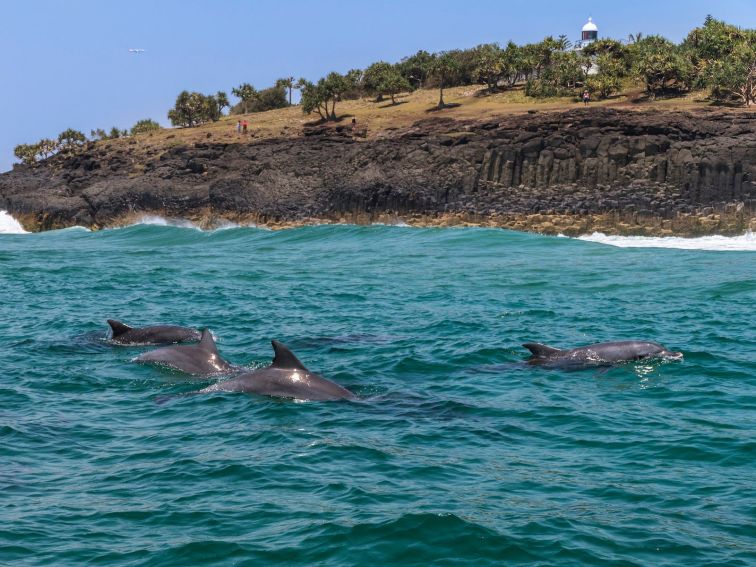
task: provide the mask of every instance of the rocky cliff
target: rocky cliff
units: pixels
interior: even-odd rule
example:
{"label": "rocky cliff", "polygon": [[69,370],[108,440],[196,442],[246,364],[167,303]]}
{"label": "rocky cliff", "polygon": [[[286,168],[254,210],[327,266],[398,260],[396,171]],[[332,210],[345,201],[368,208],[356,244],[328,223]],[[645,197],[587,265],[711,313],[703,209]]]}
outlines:
{"label": "rocky cliff", "polygon": [[756,228],[756,114],[722,111],[673,112],[583,108],[577,110],[510,116],[487,122],[460,122],[442,118],[427,118],[407,130],[382,133],[369,141],[353,140],[345,128],[311,127],[303,137],[234,143],[198,143],[141,150],[137,139],[108,148],[93,143],[76,155],[59,155],[35,166],[16,166],[13,171],[0,175],[0,206],[15,215],[28,229],[39,230],[74,225],[100,227],[122,223],[144,213],[189,218],[209,225],[222,219],[280,225],[322,221],[362,222],[399,220],[417,224],[482,224],[545,232],[573,234],[595,230],[626,234],[733,234]]}

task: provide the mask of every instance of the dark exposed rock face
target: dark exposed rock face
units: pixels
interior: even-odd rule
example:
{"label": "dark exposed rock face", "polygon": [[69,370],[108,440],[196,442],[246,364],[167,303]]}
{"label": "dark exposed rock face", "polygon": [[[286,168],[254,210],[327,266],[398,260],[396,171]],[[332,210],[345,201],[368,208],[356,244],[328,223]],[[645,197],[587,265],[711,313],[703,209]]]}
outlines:
{"label": "dark exposed rock face", "polygon": [[0,176],[0,204],[34,230],[72,225],[103,226],[142,211],[190,218],[199,216],[274,222],[352,219],[368,220],[386,214],[404,217],[458,215],[473,219],[512,219],[520,215],[566,215],[576,218],[613,214],[617,219],[650,218],[660,221],[690,214],[710,221],[699,226],[699,231],[721,232],[720,215],[726,215],[730,231],[747,229],[756,208],[756,114],[709,111],[690,113],[589,108],[564,112],[505,117],[495,122],[459,122],[442,118],[421,121],[408,130],[366,142],[356,142],[340,132],[322,129],[302,138],[268,140],[250,144],[199,144],[167,148],[161,155],[144,155],[122,149],[107,152],[96,144],[77,157],[57,156],[36,167],[20,166]]}

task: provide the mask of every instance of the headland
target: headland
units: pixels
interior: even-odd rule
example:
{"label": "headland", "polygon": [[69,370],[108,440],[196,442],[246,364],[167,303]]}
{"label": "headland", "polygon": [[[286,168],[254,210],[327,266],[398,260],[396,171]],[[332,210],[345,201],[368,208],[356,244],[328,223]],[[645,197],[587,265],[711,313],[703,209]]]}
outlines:
{"label": "headland", "polygon": [[[7,209],[27,230],[38,231],[79,225],[95,229],[126,224],[146,214],[185,218],[205,227],[228,221],[277,227],[319,223],[403,223],[422,226],[477,225],[553,234],[577,235],[596,231],[620,235],[689,236],[712,234],[735,235],[756,228],[756,113],[748,110],[704,107],[697,105],[634,104],[626,97],[587,107],[562,102],[530,104],[478,99],[474,88],[461,88],[449,91],[448,99],[461,103],[442,112],[428,112],[423,92],[406,96],[397,106],[358,100],[342,104],[343,120],[333,123],[316,124],[295,107],[250,115],[252,135],[240,136],[233,129],[238,115],[196,128],[165,130],[128,138],[88,143],[75,154],[61,153],[34,165],[16,165],[12,171],[0,175],[0,209]],[[351,116],[357,119],[356,135],[351,129]]]}

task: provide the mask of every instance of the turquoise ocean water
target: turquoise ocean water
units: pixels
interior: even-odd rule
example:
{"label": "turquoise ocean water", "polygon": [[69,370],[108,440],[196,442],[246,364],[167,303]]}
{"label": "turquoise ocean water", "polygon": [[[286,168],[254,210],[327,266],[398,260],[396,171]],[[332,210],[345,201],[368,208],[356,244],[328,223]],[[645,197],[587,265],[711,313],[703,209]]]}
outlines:
{"label": "turquoise ocean water", "polygon": [[[274,232],[249,227],[206,232],[173,226],[139,225],[94,233],[78,229],[0,238],[0,565],[156,565],[359,564],[755,565],[756,553],[756,252],[614,247],[603,243],[484,229],[321,226]],[[158,404],[155,398],[197,389],[208,383],[131,362],[144,348],[111,347],[104,341],[107,317],[135,324],[170,323],[209,327],[218,338],[220,353],[232,362],[253,367],[269,363],[273,337],[287,344],[308,366],[359,394],[359,402],[302,403],[236,394],[193,396]],[[684,362],[636,364],[609,370],[564,371],[527,367],[522,342],[538,341],[568,348],[595,341],[646,338],[684,352]]]}

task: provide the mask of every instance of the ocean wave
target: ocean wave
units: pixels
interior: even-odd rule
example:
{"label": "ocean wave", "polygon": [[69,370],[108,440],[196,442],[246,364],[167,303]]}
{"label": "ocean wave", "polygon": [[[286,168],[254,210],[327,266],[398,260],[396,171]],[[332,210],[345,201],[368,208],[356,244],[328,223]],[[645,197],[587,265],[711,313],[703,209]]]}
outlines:
{"label": "ocean wave", "polygon": [[4,210],[0,210],[0,234],[26,234],[28,233],[19,222],[6,211]]}
{"label": "ocean wave", "polygon": [[73,226],[60,229],[46,231],[42,234],[49,234],[69,232],[86,232],[90,233],[93,231],[90,228],[78,225]]}
{"label": "ocean wave", "polygon": [[662,248],[713,251],[756,251],[756,236],[753,232],[749,231],[742,235],[733,237],[717,235],[690,238],[676,237],[617,236],[598,232],[577,237],[580,240],[625,248]]}
{"label": "ocean wave", "polygon": [[130,226],[145,225],[166,226],[170,226],[182,228],[190,228],[200,230],[200,227],[194,223],[186,219],[176,218],[167,218],[155,215],[145,215]]}
{"label": "ocean wave", "polygon": [[159,226],[165,226],[181,228],[187,228],[205,232],[214,232],[214,231],[246,227],[255,228],[255,225],[241,225],[225,219],[219,219],[213,223],[211,228],[204,228],[192,221],[184,218],[164,217],[157,215],[144,215],[132,224],[119,228],[126,228],[132,226],[146,225]]}

